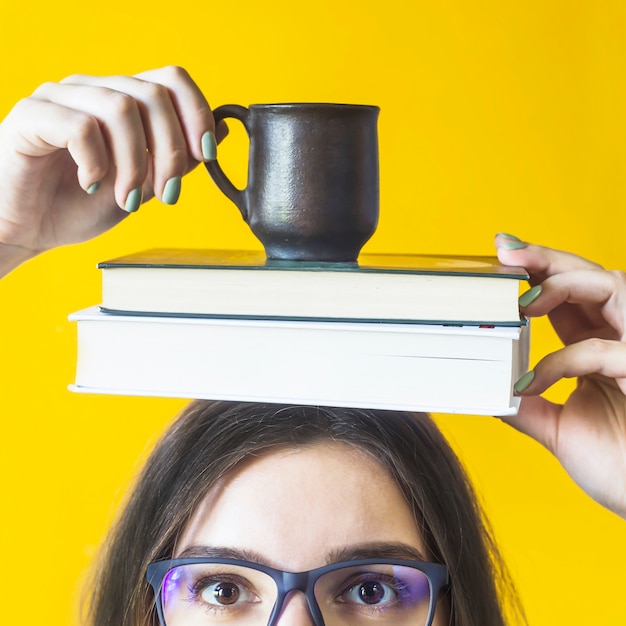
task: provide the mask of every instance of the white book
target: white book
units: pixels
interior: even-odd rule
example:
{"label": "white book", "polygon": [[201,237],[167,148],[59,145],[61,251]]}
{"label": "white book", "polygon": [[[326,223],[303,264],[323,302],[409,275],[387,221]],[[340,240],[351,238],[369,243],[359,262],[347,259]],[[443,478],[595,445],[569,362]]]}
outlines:
{"label": "white book", "polygon": [[232,319],[110,315],[94,307],[70,315],[78,328],[78,358],[74,392],[250,401],[491,415],[515,414],[519,399],[513,395],[513,384],[528,368],[528,326],[492,327],[309,321]]}

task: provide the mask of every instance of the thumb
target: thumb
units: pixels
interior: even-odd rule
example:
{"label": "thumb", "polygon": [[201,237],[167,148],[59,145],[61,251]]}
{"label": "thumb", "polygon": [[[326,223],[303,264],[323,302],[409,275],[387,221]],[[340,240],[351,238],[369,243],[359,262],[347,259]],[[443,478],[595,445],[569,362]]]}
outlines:
{"label": "thumb", "polygon": [[553,403],[540,396],[528,396],[522,398],[517,415],[504,417],[500,419],[514,428],[536,440],[554,454],[556,450],[557,442],[558,421],[563,407],[559,404]]}

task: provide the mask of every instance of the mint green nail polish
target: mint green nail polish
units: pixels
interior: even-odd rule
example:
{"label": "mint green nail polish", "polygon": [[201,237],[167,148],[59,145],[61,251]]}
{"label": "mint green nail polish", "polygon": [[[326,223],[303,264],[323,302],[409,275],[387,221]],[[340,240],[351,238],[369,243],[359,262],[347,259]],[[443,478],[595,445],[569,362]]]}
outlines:
{"label": "mint green nail polish", "polygon": [[526,248],[528,245],[527,243],[520,241],[507,241],[502,243],[500,247],[504,248],[505,249],[514,250]]}
{"label": "mint green nail polish", "polygon": [[521,307],[526,307],[536,300],[542,292],[542,285],[536,285],[524,293],[520,296],[518,302]]}
{"label": "mint green nail polish", "polygon": [[125,203],[124,210],[129,213],[136,212],[139,208],[141,204],[142,200],[142,189],[143,188],[139,187],[132,190],[129,194],[127,198]]}
{"label": "mint green nail polish", "polygon": [[101,185],[101,183],[99,182],[95,182],[88,187],[86,191],[87,194],[92,195],[97,192]]}
{"label": "mint green nail polish", "polygon": [[535,372],[532,370],[530,370],[521,377],[514,385],[514,389],[516,393],[520,393],[524,391],[532,382],[535,376]]}
{"label": "mint green nail polish", "polygon": [[181,183],[182,179],[180,175],[169,179],[166,184],[162,196],[162,202],[165,204],[171,205],[175,204],[178,200],[180,195],[181,189]]}
{"label": "mint green nail polish", "polygon": [[513,241],[517,241],[517,242],[521,241],[519,238],[513,235],[508,233],[501,232],[496,234],[499,236]]}
{"label": "mint green nail polish", "polygon": [[216,160],[217,156],[217,144],[215,136],[213,132],[208,131],[203,134],[201,141],[201,145],[203,157],[205,161],[209,161]]}

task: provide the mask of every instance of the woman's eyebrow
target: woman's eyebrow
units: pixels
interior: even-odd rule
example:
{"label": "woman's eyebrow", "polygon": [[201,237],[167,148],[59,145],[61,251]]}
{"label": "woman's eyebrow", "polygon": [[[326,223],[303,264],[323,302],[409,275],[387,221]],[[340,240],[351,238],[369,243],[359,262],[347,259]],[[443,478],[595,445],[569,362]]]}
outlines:
{"label": "woman's eyebrow", "polygon": [[[400,542],[374,542],[370,543],[357,544],[330,551],[326,557],[327,564],[354,560],[374,558],[387,559],[402,559],[422,561],[427,560],[423,552],[414,546]],[[224,558],[235,559],[265,565],[269,565],[267,558],[254,551],[229,547],[220,547],[201,545],[192,545],[183,550],[176,558]]]}
{"label": "woman's eyebrow", "polygon": [[226,558],[252,562],[259,564],[266,564],[266,559],[261,555],[253,551],[227,547],[217,547],[201,545],[194,545],[188,547],[175,557],[178,558]]}
{"label": "woman's eyebrow", "polygon": [[349,546],[336,550],[331,551],[326,558],[328,564],[346,561],[372,558],[391,559],[402,559],[423,561],[427,560],[423,552],[414,546],[399,542],[376,542]]}

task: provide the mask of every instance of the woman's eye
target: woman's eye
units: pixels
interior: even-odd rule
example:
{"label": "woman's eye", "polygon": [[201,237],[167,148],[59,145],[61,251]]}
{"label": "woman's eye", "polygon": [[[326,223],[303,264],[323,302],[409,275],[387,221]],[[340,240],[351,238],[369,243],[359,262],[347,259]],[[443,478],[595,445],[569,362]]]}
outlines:
{"label": "woman's eye", "polygon": [[229,606],[236,604],[236,603],[249,602],[253,599],[253,595],[243,587],[232,582],[225,581],[221,581],[205,586],[199,594],[202,601],[210,605]]}
{"label": "woman's eye", "polygon": [[373,605],[387,604],[396,600],[398,596],[397,592],[389,585],[377,580],[373,580],[360,583],[351,587],[343,594],[342,599],[346,602],[350,602],[358,604]]}

